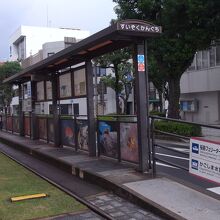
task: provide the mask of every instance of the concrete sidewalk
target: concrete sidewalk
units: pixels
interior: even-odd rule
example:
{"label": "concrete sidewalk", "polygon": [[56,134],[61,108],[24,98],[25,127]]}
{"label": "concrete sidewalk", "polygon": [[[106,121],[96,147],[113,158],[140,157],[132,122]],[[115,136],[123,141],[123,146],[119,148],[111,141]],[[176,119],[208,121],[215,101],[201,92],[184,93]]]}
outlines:
{"label": "concrete sidewalk", "polygon": [[164,217],[168,219],[179,219],[220,220],[220,201],[216,199],[185,186],[172,180],[162,177],[154,178],[149,174],[143,174],[136,172],[135,167],[129,164],[123,164],[116,161],[105,158],[93,158],[82,152],[76,152],[70,148],[54,148],[48,144],[39,141],[35,141],[25,138],[4,132],[0,132],[0,141],[10,146],[56,166],[86,181],[92,182],[112,191],[118,195],[123,197]]}

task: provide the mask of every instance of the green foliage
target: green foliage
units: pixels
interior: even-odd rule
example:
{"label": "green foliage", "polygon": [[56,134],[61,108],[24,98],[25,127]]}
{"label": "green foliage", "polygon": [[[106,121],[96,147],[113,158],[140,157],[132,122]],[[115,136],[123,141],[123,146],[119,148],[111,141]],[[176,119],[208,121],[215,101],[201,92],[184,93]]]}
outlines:
{"label": "green foliage", "polygon": [[[150,77],[157,89],[160,91],[166,81],[169,85],[169,116],[178,118],[178,105],[180,93],[179,82],[182,75],[192,62],[195,52],[199,50],[207,49],[210,45],[212,41],[220,38],[220,0],[159,0],[112,0],[119,5],[115,10],[119,19],[139,19],[149,21],[157,25],[162,26],[163,32],[162,36],[160,38],[152,39],[148,42],[149,66]],[[175,87],[174,84],[178,84]]]}
{"label": "green foliage", "polygon": [[115,69],[118,65],[122,63],[126,63],[131,57],[131,52],[129,48],[122,48],[124,49],[117,50],[110,53],[105,54],[95,59],[94,58],[95,65],[97,65],[101,67],[107,68],[111,68]]}
{"label": "green foliage", "polygon": [[183,123],[167,121],[155,121],[155,129],[162,131],[167,132],[184,136],[190,137],[197,136],[201,136],[201,127],[197,125],[192,125]]}
{"label": "green foliage", "polygon": [[132,88],[133,78],[132,79],[128,78],[128,74],[132,74],[132,65],[128,61],[131,57],[131,52],[130,48],[124,48],[104,55],[95,59],[95,61],[94,59],[95,65],[106,68],[111,68],[114,74],[115,75],[109,74],[111,75],[104,76],[100,79],[106,86],[112,88],[116,93],[117,111],[118,115],[120,113],[119,104],[119,94],[123,99],[125,108],[124,113],[126,113],[127,101],[129,97],[130,92]]}
{"label": "green foliage", "polygon": [[[128,74],[131,74],[132,70],[132,66],[131,63],[127,62],[122,64],[122,63],[117,66],[118,76],[118,85],[116,85],[117,83],[116,76],[114,76],[111,74],[107,75],[102,77],[101,80],[106,86],[111,88],[117,92],[118,94],[122,94],[123,91],[125,91],[126,86],[131,86],[133,79],[128,79]],[[130,89],[132,88],[130,87],[129,87]]]}
{"label": "green foliage", "polygon": [[19,63],[17,62],[7,62],[0,66],[0,103],[1,107],[4,107],[10,104],[11,100],[11,99],[13,95],[12,85],[8,84],[2,84],[3,80],[13,75],[21,70],[21,67]]}
{"label": "green foliage", "polygon": [[152,111],[151,110],[150,115],[155,116],[164,117],[167,115],[165,113],[156,111]]}
{"label": "green foliage", "polygon": [[98,120],[107,121],[116,121],[117,119],[118,118],[113,116],[115,115],[111,116],[113,115],[101,115],[103,116],[98,116],[97,118]]}
{"label": "green foliage", "polygon": [[[38,177],[31,172],[25,169],[21,166],[6,157],[2,154],[0,154],[0,199],[0,219],[6,219],[10,220],[15,219],[36,219],[45,218],[54,215],[71,212],[77,212],[81,211],[86,210],[86,207],[81,204],[65,193],[61,191],[44,180]],[[49,195],[49,196],[43,199],[35,199],[17,202],[18,203],[12,203],[8,198],[12,197],[31,194],[35,194],[36,193],[45,193]]]}

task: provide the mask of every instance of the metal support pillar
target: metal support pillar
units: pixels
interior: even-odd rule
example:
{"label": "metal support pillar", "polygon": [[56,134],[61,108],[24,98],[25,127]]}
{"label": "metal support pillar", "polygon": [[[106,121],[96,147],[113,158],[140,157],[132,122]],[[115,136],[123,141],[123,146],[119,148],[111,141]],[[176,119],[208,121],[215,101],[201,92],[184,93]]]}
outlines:
{"label": "metal support pillar", "polygon": [[21,84],[17,85],[19,86],[19,132],[20,136],[24,136],[25,135],[24,132],[24,112],[22,110],[22,101],[23,99],[22,86]]}
{"label": "metal support pillar", "polygon": [[88,140],[89,152],[89,156],[96,156],[96,129],[95,124],[94,109],[94,105],[93,96],[94,92],[93,81],[93,70],[91,60],[87,61],[86,62],[86,70],[85,68],[86,74],[86,80],[87,98],[87,106],[88,124]]}
{"label": "metal support pillar", "polygon": [[60,131],[59,114],[57,100],[58,102],[58,79],[57,75],[56,75],[52,77],[52,107],[53,117],[54,133],[54,146],[57,147],[61,147]]}
{"label": "metal support pillar", "polygon": [[138,135],[139,157],[139,171],[142,172],[149,171],[150,162],[149,159],[150,148],[149,141],[149,116],[148,107],[149,109],[148,102],[149,104],[148,98],[149,100],[148,91],[148,78],[147,73],[148,75],[147,64],[147,48],[146,41],[144,42],[138,43],[135,47],[135,55],[134,60],[136,79],[135,87],[136,93],[137,115],[137,123]]}
{"label": "metal support pillar", "polygon": [[37,119],[35,109],[36,93],[36,81],[31,81],[31,109],[32,107],[31,116],[31,139],[36,140],[37,138],[37,130],[38,128],[37,123]]}

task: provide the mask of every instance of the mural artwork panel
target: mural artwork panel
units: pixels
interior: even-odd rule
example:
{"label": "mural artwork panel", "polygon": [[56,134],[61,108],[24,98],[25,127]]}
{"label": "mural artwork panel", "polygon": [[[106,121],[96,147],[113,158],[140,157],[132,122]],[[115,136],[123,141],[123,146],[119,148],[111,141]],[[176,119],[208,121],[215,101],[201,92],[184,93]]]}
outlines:
{"label": "mural artwork panel", "polygon": [[77,137],[78,145],[79,149],[88,151],[88,124],[87,120],[77,120],[77,128],[78,132]]}
{"label": "mural artwork panel", "polygon": [[75,146],[75,136],[74,125],[74,121],[72,120],[61,120],[61,137],[62,145],[70,146],[73,147]]}
{"label": "mural artwork panel", "polygon": [[121,155],[121,159],[124,160],[132,162],[138,163],[139,156],[138,153],[138,147],[137,128],[137,124],[135,123],[121,123],[120,126],[120,137]]}
{"label": "mural artwork panel", "polygon": [[104,122],[99,122],[99,144],[100,154],[111,157],[116,158],[118,158],[118,152],[117,133],[117,128],[116,123],[112,122],[106,122],[102,121]]}

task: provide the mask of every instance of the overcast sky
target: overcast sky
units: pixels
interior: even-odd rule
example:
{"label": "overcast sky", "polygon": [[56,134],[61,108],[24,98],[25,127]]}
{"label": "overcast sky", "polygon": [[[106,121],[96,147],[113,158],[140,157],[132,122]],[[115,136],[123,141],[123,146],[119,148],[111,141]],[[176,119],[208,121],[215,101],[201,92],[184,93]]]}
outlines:
{"label": "overcast sky", "polygon": [[6,0],[2,0],[0,8],[0,61],[4,61],[8,59],[9,55],[9,37],[20,25],[41,26],[62,27],[66,27],[79,28],[83,30],[89,30],[92,34],[108,26],[111,19],[116,17],[113,8],[116,5],[110,0]]}

